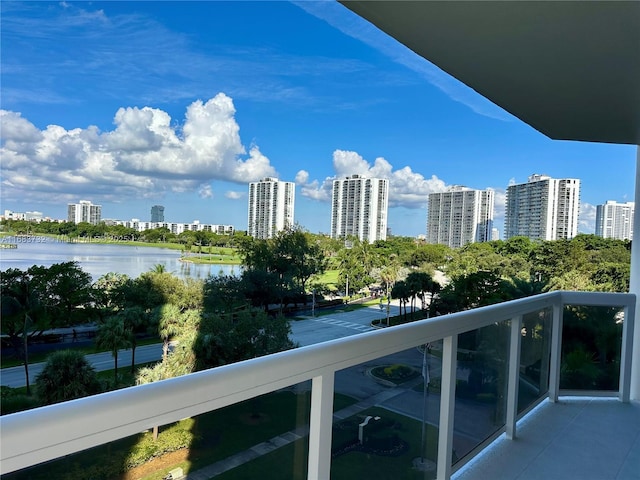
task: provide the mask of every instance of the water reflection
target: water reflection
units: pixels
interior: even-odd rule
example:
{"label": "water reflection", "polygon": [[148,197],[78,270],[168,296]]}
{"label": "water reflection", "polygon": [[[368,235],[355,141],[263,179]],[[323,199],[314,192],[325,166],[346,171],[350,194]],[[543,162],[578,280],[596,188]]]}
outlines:
{"label": "water reflection", "polygon": [[16,249],[0,249],[0,270],[14,268],[25,270],[34,265],[50,266],[55,263],[74,261],[78,262],[83,270],[89,273],[94,280],[107,273],[112,272],[122,273],[134,278],[151,269],[158,264],[163,265],[167,271],[179,277],[206,278],[210,275],[236,275],[242,272],[239,265],[197,264],[181,260],[181,252],[162,248],[107,244],[85,243],[67,243],[47,238],[44,242],[20,243]]}

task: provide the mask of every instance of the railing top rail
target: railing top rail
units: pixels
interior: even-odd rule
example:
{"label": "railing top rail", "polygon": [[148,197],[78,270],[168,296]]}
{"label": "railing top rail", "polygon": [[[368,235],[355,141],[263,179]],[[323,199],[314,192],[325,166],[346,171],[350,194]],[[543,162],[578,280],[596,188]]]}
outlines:
{"label": "railing top rail", "polygon": [[434,318],[295,349],[141,386],[133,387],[0,417],[0,429],[3,445],[0,455],[2,474],[141,432],[154,426],[166,424],[210,411],[349,367],[410,348],[556,305],[573,304],[587,305],[630,306],[635,303],[635,295],[594,292],[552,292],[544,294]]}

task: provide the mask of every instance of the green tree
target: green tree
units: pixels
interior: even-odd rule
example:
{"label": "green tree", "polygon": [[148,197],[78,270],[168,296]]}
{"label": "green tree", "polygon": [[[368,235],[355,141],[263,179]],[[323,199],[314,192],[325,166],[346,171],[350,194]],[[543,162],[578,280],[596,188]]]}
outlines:
{"label": "green tree", "polygon": [[394,284],[391,292],[391,296],[396,299],[399,299],[401,303],[401,308],[404,307],[404,320],[407,321],[407,313],[406,304],[408,303],[411,296],[411,291],[406,281],[400,280]]}
{"label": "green tree", "polygon": [[95,370],[89,364],[80,352],[71,350],[60,350],[50,354],[41,373],[36,378],[35,384],[37,395],[44,404],[51,404],[70,400],[100,393],[101,389]]}
{"label": "green tree", "polygon": [[213,315],[202,321],[199,333],[194,344],[197,371],[273,353],[295,347],[289,338],[290,330],[289,324],[284,317],[272,318],[260,309],[246,309],[239,312],[231,319]]}
{"label": "green tree", "polygon": [[114,359],[114,386],[117,386],[118,360],[118,350],[131,347],[131,338],[130,331],[128,331],[121,316],[112,316],[98,326],[95,342],[97,347],[103,349],[110,351]]}
{"label": "green tree", "polygon": [[158,332],[160,337],[163,342],[163,362],[166,361],[169,351],[169,345],[171,338],[180,333],[182,325],[182,313],[180,309],[176,304],[168,303],[158,307],[155,311],[158,323]]}
{"label": "green tree", "polygon": [[27,396],[31,394],[30,387],[28,345],[29,336],[33,335],[38,331],[43,331],[49,324],[49,318],[42,297],[42,293],[36,289],[30,275],[26,272],[16,269],[10,269],[0,274],[0,304],[2,315],[1,330],[3,335],[7,335],[10,342],[16,351],[20,353],[25,371]]}

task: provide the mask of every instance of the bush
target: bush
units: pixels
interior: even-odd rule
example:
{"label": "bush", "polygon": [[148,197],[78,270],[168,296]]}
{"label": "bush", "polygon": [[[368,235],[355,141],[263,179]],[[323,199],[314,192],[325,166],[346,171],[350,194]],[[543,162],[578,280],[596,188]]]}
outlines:
{"label": "bush", "polygon": [[36,378],[36,391],[41,401],[45,404],[52,404],[100,393],[101,387],[94,369],[86,360],[82,353],[72,350],[60,350],[49,355],[43,371]]}
{"label": "bush", "polygon": [[9,414],[33,408],[40,406],[40,403],[37,397],[28,395],[21,393],[23,389],[14,389],[3,385],[0,389],[1,404],[0,407],[0,414],[3,415]]}

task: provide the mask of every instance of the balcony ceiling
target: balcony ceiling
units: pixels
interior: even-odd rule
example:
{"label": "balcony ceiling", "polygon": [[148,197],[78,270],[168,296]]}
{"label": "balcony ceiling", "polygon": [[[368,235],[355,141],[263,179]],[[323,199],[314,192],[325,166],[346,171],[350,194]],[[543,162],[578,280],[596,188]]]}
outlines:
{"label": "balcony ceiling", "polygon": [[534,128],[553,139],[614,143],[640,144],[640,2],[580,1],[557,2],[547,1],[485,2],[481,1],[341,1],[343,5],[370,22],[412,50]]}

